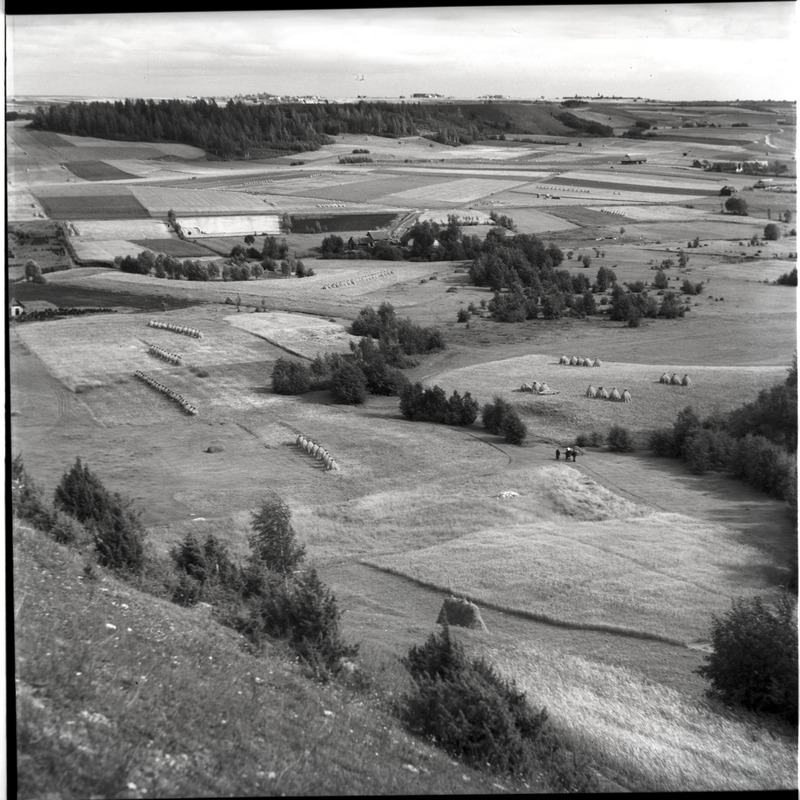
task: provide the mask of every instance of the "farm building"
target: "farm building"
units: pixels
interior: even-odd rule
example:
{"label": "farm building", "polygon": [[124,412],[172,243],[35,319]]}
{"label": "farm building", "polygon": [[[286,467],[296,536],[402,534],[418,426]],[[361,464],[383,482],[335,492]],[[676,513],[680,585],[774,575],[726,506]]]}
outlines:
{"label": "farm building", "polygon": [[16,300],[17,299],[12,298],[9,303],[9,317],[12,318],[18,317],[25,313],[26,309],[25,305]]}
{"label": "farm building", "polygon": [[720,191],[720,196],[730,196],[737,192],[737,188],[729,185],[724,185]]}
{"label": "farm building", "polygon": [[626,154],[619,163],[624,165],[635,164],[639,164],[646,163],[647,159],[641,155],[633,154],[635,155]]}
{"label": "farm building", "polygon": [[359,244],[371,247],[380,242],[390,242],[392,238],[389,232],[384,230],[376,230],[374,231],[368,231],[365,236],[359,240]]}

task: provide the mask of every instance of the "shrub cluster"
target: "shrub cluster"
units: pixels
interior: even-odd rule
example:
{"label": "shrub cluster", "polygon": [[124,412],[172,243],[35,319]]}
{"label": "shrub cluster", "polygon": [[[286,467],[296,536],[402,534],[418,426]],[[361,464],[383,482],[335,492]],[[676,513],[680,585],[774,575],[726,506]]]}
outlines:
{"label": "shrub cluster", "polygon": [[523,778],[546,772],[559,791],[590,791],[595,788],[595,780],[582,760],[567,752],[548,720],[546,708],[534,709],[514,682],[506,679],[483,657],[470,658],[445,624],[440,632],[432,634],[422,646],[413,646],[401,661],[412,679],[412,689],[402,696],[395,711],[413,733],[430,739],[449,754],[476,768]]}
{"label": "shrub cluster", "polygon": [[706,664],[698,668],[697,672],[711,683],[709,694],[731,704],[736,704],[757,712],[775,714],[792,724],[797,725],[798,707],[798,640],[796,599],[784,591],[772,604],[762,597],[734,599],[731,609],[723,615],[714,615],[711,636],[713,652],[706,657]]}
{"label": "shrub cluster", "polygon": [[405,418],[416,421],[426,421],[452,425],[467,426],[473,424],[477,418],[479,410],[479,405],[468,392],[461,396],[455,389],[449,399],[444,392],[438,385],[431,388],[423,388],[422,383],[408,384],[400,393],[400,410]]}
{"label": "shrub cluster", "polygon": [[628,429],[618,425],[613,425],[609,431],[607,438],[607,442],[609,449],[613,452],[634,452],[634,446],[632,436]]}
{"label": "shrub cluster", "polygon": [[402,357],[420,354],[425,354],[445,349],[445,345],[441,332],[435,328],[427,328],[417,325],[407,318],[398,318],[394,308],[389,302],[383,302],[377,310],[371,307],[362,308],[358,316],[351,325],[349,331],[353,336],[369,337],[380,340],[381,348],[392,366],[411,366],[412,362]]}
{"label": "shrub cluster", "polygon": [[757,400],[742,405],[727,414],[715,414],[702,421],[689,405],[679,412],[671,429],[656,430],[649,436],[649,447],[657,455],[679,458],[687,462],[690,470],[698,474],[708,471],[727,471],[774,497],[790,500],[795,496],[794,485],[796,470],[797,426],[797,367],[796,358],[784,383],[760,391]]}
{"label": "shrub cluster", "polygon": [[510,444],[522,445],[527,437],[527,428],[515,408],[501,398],[495,397],[492,403],[485,404],[481,411],[482,424],[491,433],[503,436],[504,440]]}

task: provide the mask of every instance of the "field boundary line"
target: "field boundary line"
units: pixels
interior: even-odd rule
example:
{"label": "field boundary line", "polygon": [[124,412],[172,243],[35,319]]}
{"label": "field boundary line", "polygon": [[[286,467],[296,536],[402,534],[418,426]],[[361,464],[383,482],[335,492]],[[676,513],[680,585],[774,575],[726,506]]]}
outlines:
{"label": "field boundary line", "polygon": [[411,582],[421,587],[458,596],[462,596],[482,607],[504,614],[560,628],[572,630],[584,630],[610,634],[629,638],[651,640],[686,649],[690,649],[687,642],[658,634],[601,623],[590,623],[570,622],[550,617],[544,614],[506,607],[487,601],[466,596],[463,592],[458,592],[421,579],[415,578],[390,567],[383,567],[364,559],[360,559],[357,563],[400,578]]}

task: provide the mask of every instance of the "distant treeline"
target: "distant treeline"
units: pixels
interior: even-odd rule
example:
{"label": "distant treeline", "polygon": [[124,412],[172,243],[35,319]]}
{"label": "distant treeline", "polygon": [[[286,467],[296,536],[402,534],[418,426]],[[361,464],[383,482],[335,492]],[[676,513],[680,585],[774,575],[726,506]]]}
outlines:
{"label": "distant treeline", "polygon": [[458,119],[430,105],[358,102],[354,104],[321,103],[317,104],[248,104],[232,100],[223,106],[206,99],[192,100],[129,100],[112,102],[78,102],[37,108],[32,124],[33,129],[74,135],[126,141],[179,142],[198,147],[219,158],[253,158],[277,151],[296,152],[312,150],[333,142],[332,137],[344,133],[399,137],[423,134],[438,142],[450,144],[468,143],[481,138],[479,127],[473,122]]}

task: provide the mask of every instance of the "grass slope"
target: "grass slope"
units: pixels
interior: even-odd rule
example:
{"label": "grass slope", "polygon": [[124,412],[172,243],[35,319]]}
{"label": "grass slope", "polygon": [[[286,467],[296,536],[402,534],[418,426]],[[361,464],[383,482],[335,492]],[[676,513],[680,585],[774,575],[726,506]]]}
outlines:
{"label": "grass slope", "polygon": [[436,750],[409,737],[367,691],[357,691],[341,683],[323,687],[309,680],[282,649],[270,645],[260,658],[247,653],[239,636],[210,620],[207,607],[181,608],[139,591],[98,570],[95,581],[85,577],[86,556],[56,544],[37,531],[15,523],[13,531],[14,627],[18,800],[56,795],[61,798],[114,797],[262,796],[316,794],[426,794],[497,793],[503,786],[513,791],[545,791],[497,780],[456,764]]}

